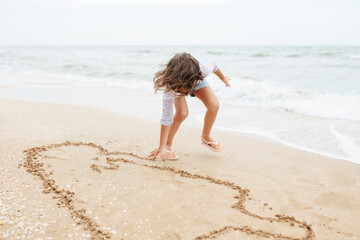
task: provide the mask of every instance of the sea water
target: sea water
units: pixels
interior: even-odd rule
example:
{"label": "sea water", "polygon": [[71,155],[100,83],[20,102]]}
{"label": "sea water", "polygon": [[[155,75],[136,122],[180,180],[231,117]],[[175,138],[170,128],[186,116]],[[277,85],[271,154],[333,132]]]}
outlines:
{"label": "sea water", "polygon": [[[216,62],[223,73],[231,77],[231,88],[225,88],[223,83],[213,75],[207,79],[221,102],[221,110],[214,127],[234,131],[262,135],[294,147],[333,157],[349,160],[360,164],[360,47],[353,46],[182,46],[57,46],[55,47],[0,47],[0,85],[18,86],[47,86],[55,89],[63,86],[90,87],[94,88],[108,86],[112,88],[135,90],[139,93],[149,94],[153,92],[152,78],[155,72],[170,58],[177,52],[191,52],[194,56]],[[17,78],[7,78],[7,73],[22,74]],[[196,119],[201,122],[204,114],[195,112]]]}

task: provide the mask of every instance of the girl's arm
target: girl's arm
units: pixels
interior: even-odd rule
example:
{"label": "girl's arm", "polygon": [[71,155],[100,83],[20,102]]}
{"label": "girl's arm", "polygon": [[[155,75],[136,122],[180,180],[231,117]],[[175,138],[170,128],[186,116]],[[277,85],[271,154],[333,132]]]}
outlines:
{"label": "girl's arm", "polygon": [[149,156],[156,158],[156,157],[161,155],[165,149],[165,148],[167,141],[170,128],[173,122],[174,108],[174,97],[172,93],[170,92],[165,92],[163,95],[163,112],[162,117],[160,121],[161,125],[160,136],[160,140],[159,147],[155,149],[151,152]]}
{"label": "girl's arm", "polygon": [[230,86],[229,82],[230,78],[229,76],[225,76],[215,62],[209,61],[200,60],[199,63],[201,72],[202,72],[204,77],[206,78],[208,76],[212,73],[216,74],[219,78],[220,80],[224,82],[226,87],[230,87]]}
{"label": "girl's arm", "polygon": [[170,126],[161,125],[160,136],[160,143],[158,148],[156,148],[151,152],[150,153],[149,157],[153,157],[155,158],[161,155],[165,149],[166,144],[170,128]]}
{"label": "girl's arm", "polygon": [[170,128],[170,126],[162,125],[161,124],[160,137],[159,150],[163,151],[164,149],[165,151],[165,148],[167,141]]}
{"label": "girl's arm", "polygon": [[220,80],[224,82],[226,87],[230,87],[229,80],[231,80],[229,76],[225,76],[220,69],[221,68],[217,68],[215,72],[213,73],[216,74],[218,76]]}

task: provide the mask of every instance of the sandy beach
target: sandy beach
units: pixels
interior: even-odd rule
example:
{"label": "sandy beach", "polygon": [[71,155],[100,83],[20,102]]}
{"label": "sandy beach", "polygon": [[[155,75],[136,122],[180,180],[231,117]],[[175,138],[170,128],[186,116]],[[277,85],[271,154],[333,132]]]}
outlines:
{"label": "sandy beach", "polygon": [[[216,0],[94,0],[88,1],[0,0],[0,240],[26,239],[37,240],[261,240],[360,240],[360,30],[360,1]],[[160,153],[168,159],[148,157]]]}
{"label": "sandy beach", "polygon": [[145,156],[158,144],[159,124],[153,122],[121,115],[91,107],[45,103],[38,103],[1,99],[0,104],[0,213],[0,239],[9,239],[206,239],[360,239],[360,165],[294,149],[258,136],[215,131],[214,136],[224,144],[225,150],[221,153],[213,153],[200,144],[201,129],[184,126],[180,129],[174,148],[181,158],[177,161],[150,160]]}

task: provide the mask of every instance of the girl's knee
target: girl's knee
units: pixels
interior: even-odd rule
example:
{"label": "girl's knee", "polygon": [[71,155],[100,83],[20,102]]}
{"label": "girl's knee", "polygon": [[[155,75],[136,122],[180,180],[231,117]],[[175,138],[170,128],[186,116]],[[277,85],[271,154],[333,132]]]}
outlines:
{"label": "girl's knee", "polygon": [[176,112],[175,117],[173,117],[180,121],[184,121],[187,117],[189,113],[188,109],[187,111],[183,110],[185,111]]}
{"label": "girl's knee", "polygon": [[216,112],[219,110],[220,105],[218,100],[214,101],[212,101],[212,102],[208,104],[207,108],[209,111]]}

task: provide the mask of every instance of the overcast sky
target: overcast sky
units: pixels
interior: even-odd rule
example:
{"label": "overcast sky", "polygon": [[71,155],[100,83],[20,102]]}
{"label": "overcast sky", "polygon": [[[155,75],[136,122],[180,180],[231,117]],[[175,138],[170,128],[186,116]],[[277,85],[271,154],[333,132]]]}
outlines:
{"label": "overcast sky", "polygon": [[94,45],[155,44],[220,44],[243,45],[360,45],[360,0],[172,0],[33,0],[0,0],[0,45]]}

